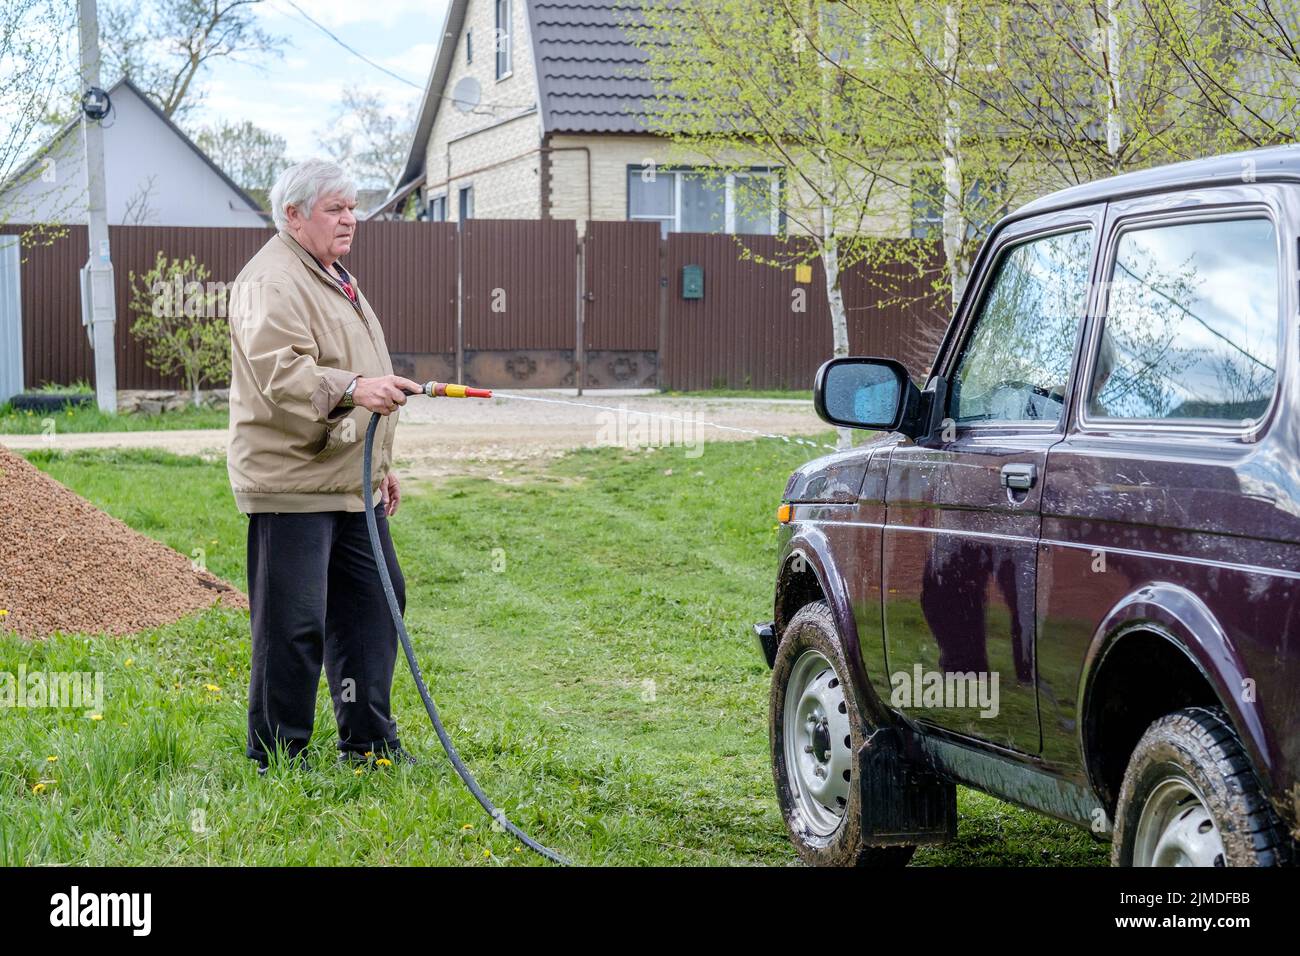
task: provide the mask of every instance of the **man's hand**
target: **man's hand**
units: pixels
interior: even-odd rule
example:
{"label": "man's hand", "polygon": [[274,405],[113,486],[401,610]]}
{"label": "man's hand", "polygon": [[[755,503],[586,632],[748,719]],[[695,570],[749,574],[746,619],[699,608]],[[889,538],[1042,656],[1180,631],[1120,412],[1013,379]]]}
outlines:
{"label": "man's hand", "polygon": [[399,481],[395,473],[390,471],[380,484],[381,502],[385,515],[391,517],[397,511],[400,501]]}
{"label": "man's hand", "polygon": [[353,393],[354,405],[384,415],[389,415],[398,407],[406,403],[408,395],[421,392],[423,386],[409,379],[394,375],[370,378],[358,377]]}

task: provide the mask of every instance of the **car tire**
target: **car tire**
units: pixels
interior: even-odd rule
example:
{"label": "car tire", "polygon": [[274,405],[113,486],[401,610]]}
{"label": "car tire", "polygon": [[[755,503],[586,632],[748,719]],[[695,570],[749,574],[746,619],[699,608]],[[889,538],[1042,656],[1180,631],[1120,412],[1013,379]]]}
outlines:
{"label": "car tire", "polygon": [[1118,798],[1111,859],[1114,866],[1208,866],[1267,867],[1284,865],[1290,860],[1290,837],[1266,798],[1237,735],[1221,710],[1193,706],[1159,718],[1147,729],[1130,758]]}
{"label": "car tire", "polygon": [[861,790],[852,776],[852,753],[857,751],[872,728],[858,702],[832,614],[824,600],[800,608],[787,625],[775,656],[769,704],[769,734],[774,781],[781,813],[791,840],[803,861],[809,865],[882,867],[905,866],[915,852],[915,846],[872,847],[863,843],[860,806]]}

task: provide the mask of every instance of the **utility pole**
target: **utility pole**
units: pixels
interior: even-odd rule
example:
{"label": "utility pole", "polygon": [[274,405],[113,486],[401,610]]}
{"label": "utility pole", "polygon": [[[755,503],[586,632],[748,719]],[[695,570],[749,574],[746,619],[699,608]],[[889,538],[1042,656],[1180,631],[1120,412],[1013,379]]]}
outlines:
{"label": "utility pole", "polygon": [[89,256],[86,266],[89,280],[82,288],[89,291],[97,405],[102,412],[116,413],[115,325],[116,321],[113,278],[107,220],[102,117],[108,99],[100,88],[100,58],[96,0],[79,0],[81,78],[83,90],[82,130],[85,147],[85,164],[87,188]]}

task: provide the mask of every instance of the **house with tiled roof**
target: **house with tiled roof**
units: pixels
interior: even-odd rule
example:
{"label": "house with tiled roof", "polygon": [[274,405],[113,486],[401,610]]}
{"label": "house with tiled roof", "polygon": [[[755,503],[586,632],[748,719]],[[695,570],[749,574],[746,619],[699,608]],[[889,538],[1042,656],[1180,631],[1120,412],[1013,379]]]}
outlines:
{"label": "house with tiled roof", "polygon": [[[641,13],[636,0],[451,0],[402,177],[389,197],[369,218],[413,217],[438,221],[462,221],[469,218],[578,220],[640,220],[657,221],[663,231],[774,233],[780,228],[783,187],[782,170],[759,166],[729,175],[723,189],[671,148],[668,140],[649,131],[645,104],[653,95],[642,52],[632,42],[626,29]],[[744,215],[760,204],[734,202],[737,190],[754,190],[771,201],[766,210]]]}

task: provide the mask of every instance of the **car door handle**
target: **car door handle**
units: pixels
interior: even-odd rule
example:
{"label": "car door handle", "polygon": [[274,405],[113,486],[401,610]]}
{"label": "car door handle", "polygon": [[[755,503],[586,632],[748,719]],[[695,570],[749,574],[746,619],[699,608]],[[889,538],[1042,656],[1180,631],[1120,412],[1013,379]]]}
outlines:
{"label": "car door handle", "polygon": [[1035,485],[1037,477],[1037,469],[1035,464],[1029,463],[1011,463],[1003,466],[1001,470],[1001,483],[1003,487],[1014,490],[1027,491]]}

